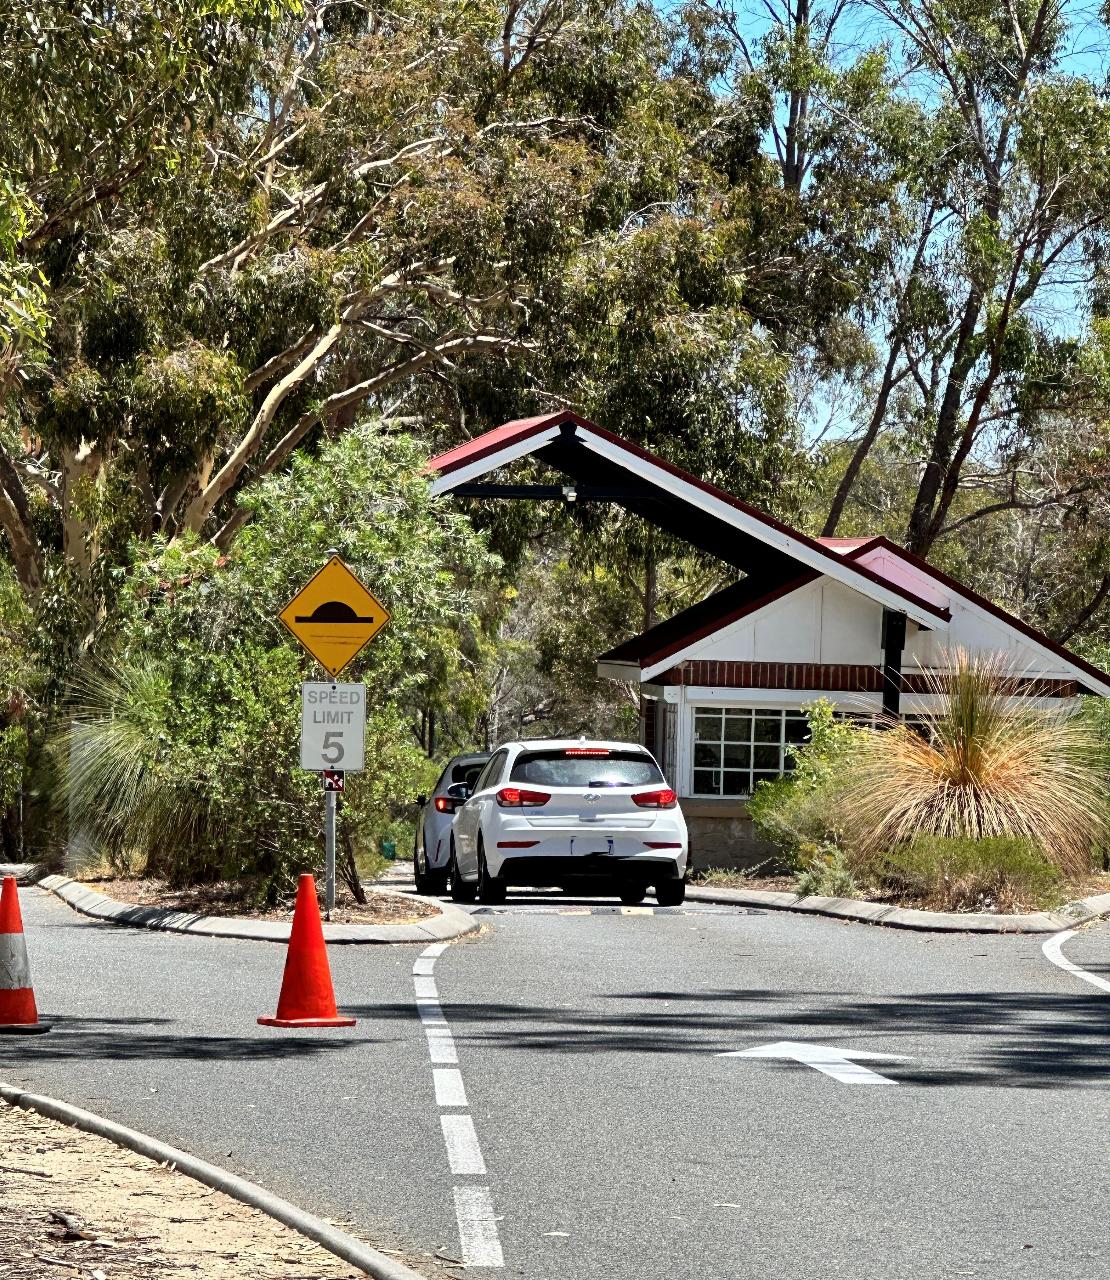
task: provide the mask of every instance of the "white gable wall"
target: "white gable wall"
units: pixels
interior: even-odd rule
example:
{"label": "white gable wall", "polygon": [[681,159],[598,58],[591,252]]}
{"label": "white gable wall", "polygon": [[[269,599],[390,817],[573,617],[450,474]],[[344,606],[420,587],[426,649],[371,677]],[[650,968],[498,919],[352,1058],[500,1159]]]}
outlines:
{"label": "white gable wall", "polygon": [[[662,661],[644,674],[647,678],[684,660],[795,663],[882,666],[882,606],[832,579],[820,578]],[[1053,651],[1036,644],[985,609],[959,595],[951,594],[916,567],[901,560],[885,549],[879,549],[866,558],[876,570],[898,576],[906,589],[952,611],[949,625],[926,631],[910,621],[903,659],[903,671],[944,666],[943,651],[961,647],[973,652],[1006,653],[1016,674],[1068,680],[1076,676]]]}
{"label": "white gable wall", "polygon": [[[830,579],[820,578],[692,646],[680,656],[686,660],[741,661],[875,665],[881,663],[881,605]],[[665,660],[666,667],[674,664],[676,657]]]}

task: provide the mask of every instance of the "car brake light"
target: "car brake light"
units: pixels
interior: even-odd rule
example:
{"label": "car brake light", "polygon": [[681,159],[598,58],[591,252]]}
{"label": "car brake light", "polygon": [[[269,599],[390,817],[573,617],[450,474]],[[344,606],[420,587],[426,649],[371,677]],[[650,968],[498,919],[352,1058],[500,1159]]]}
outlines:
{"label": "car brake light", "polygon": [[564,755],[569,756],[581,756],[608,757],[611,753],[609,748],[575,747],[565,749]]}
{"label": "car brake light", "polygon": [[441,796],[436,796],[434,802],[434,806],[437,811],[443,813],[454,813],[456,808],[456,804],[454,800],[450,798]]}
{"label": "car brake light", "polygon": [[546,804],[551,798],[548,793],[512,787],[503,787],[496,794],[496,802],[501,807],[540,807]]}
{"label": "car brake light", "polygon": [[637,793],[632,796],[634,803],[640,807],[667,808],[674,808],[677,802],[676,792],[669,788],[652,791]]}

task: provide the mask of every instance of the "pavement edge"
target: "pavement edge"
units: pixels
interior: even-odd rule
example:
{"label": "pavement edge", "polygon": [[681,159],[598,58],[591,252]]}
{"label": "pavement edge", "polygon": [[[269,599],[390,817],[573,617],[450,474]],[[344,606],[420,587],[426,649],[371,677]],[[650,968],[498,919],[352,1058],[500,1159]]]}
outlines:
{"label": "pavement edge", "polygon": [[[211,937],[287,943],[292,925],[288,922],[258,921],[233,917],[214,917],[162,908],[118,902],[71,878],[49,874],[38,880],[37,885],[58,897],[76,911],[104,923]],[[428,898],[398,894],[391,890],[375,888],[380,892],[428,903],[436,907],[439,914],[408,925],[356,925],[324,924],[324,937],[328,944],[370,944],[427,943],[431,941],[448,941],[479,929],[481,923],[460,908]]]}
{"label": "pavement edge", "polygon": [[692,886],[686,891],[688,900],[826,916],[851,921],[930,932],[1017,934],[1051,934],[1110,915],[1110,893],[1069,902],[1056,913],[1044,912],[1005,916],[982,913],[945,913],[898,907],[888,903],[814,896],[802,897],[786,892],[703,888]]}
{"label": "pavement edge", "polygon": [[260,1186],[140,1132],[54,1098],[29,1093],[0,1081],[0,1098],[15,1107],[36,1112],[70,1126],[99,1136],[158,1163],[167,1163],[182,1173],[253,1208],[257,1209],[299,1233],[376,1280],[428,1280],[425,1276],[390,1258],[310,1213],[274,1195]]}

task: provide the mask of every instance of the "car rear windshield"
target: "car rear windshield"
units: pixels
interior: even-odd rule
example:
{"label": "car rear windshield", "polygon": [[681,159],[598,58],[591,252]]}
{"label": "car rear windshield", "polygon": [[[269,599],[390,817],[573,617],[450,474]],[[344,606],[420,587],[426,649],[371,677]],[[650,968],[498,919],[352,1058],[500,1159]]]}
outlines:
{"label": "car rear windshield", "polygon": [[482,770],[490,757],[486,756],[478,759],[473,759],[461,763],[455,764],[451,770],[451,783],[472,782]]}
{"label": "car rear windshield", "polygon": [[663,776],[653,759],[643,753],[630,750],[610,750],[591,753],[589,747],[522,752],[514,762],[510,780],[550,786],[580,787],[635,786],[663,782]]}

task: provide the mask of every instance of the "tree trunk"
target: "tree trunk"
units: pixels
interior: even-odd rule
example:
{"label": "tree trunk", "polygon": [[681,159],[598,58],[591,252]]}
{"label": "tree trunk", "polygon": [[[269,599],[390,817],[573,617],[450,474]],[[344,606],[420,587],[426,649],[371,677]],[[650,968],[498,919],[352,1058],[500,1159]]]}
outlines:
{"label": "tree trunk", "polygon": [[978,289],[973,287],[966,302],[929,457],[925,467],[907,526],[906,545],[912,552],[924,555],[933,541],[929,532],[935,506],[950,465],[960,433],[959,420],[965,382],[977,356],[972,340],[975,333],[981,307],[981,297]]}
{"label": "tree trunk", "polygon": [[892,346],[884,372],[877,400],[866,430],[857,445],[837,489],[822,531],[822,536],[831,537],[835,534],[848,498],[864,462],[878,435],[882,425],[891,393],[895,384],[894,371],[901,348],[900,342],[896,341]]}

